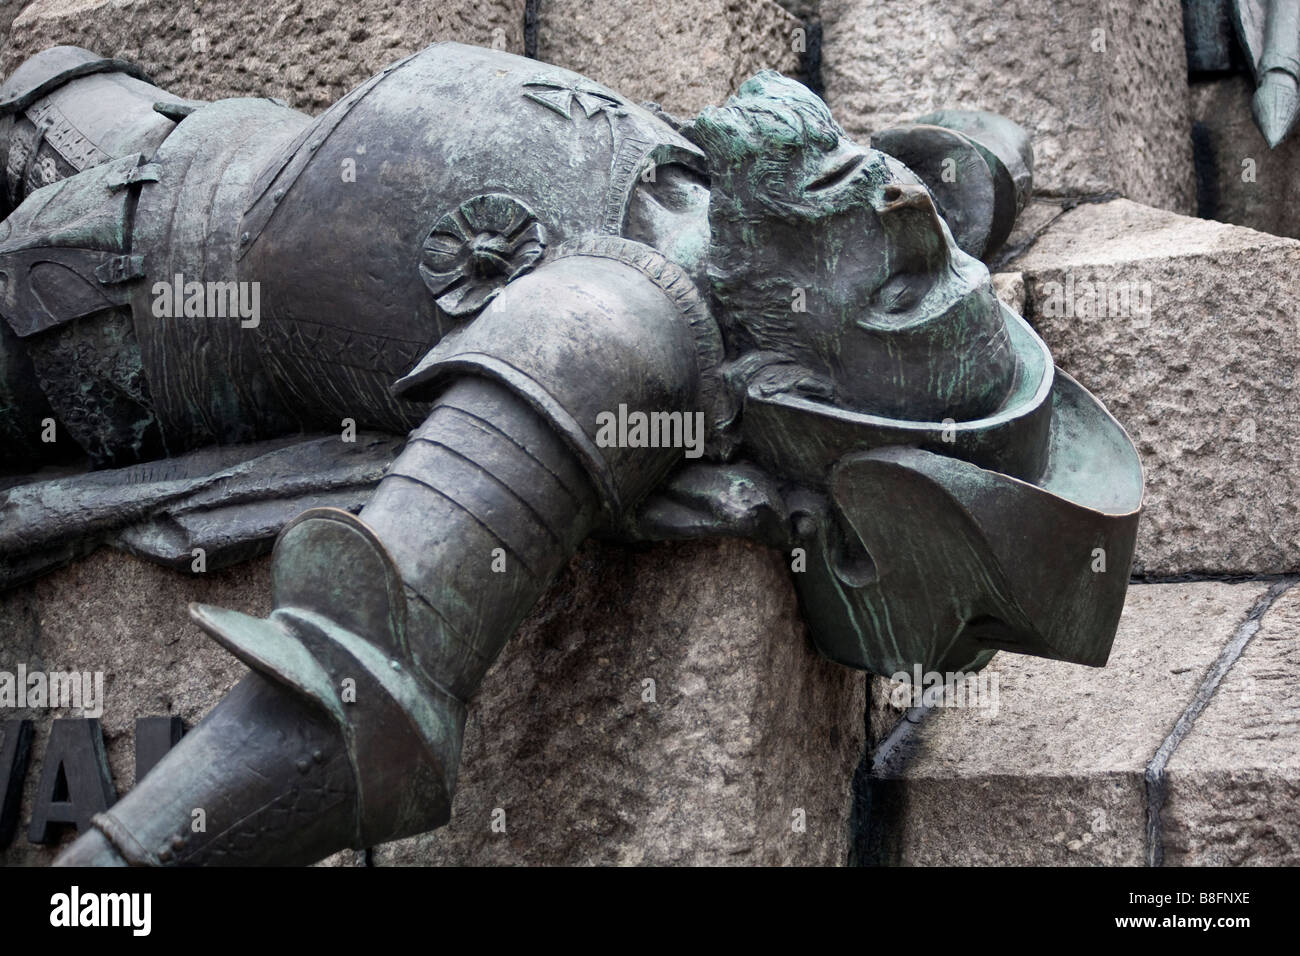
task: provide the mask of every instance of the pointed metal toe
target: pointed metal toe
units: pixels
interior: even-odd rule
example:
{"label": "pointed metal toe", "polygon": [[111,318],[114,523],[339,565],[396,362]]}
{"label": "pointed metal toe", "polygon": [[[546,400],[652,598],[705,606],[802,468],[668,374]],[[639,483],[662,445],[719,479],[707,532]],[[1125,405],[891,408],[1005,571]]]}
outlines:
{"label": "pointed metal toe", "polygon": [[1289,134],[1296,120],[1300,97],[1295,78],[1281,71],[1271,71],[1266,74],[1256,92],[1253,101],[1253,112],[1259,128],[1271,148],[1276,148]]}

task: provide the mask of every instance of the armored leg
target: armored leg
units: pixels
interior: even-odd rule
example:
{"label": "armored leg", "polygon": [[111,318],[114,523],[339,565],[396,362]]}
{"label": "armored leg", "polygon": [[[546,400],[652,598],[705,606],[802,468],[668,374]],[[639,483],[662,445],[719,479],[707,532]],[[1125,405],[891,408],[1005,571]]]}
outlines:
{"label": "armored leg", "polygon": [[[283,533],[275,558],[276,611],[268,621],[211,608],[196,609],[200,622],[262,673],[248,676],[157,768],[60,858],[66,864],[112,863],[119,857],[130,864],[288,864],[309,862],[346,846],[359,848],[445,824],[454,788],[467,700],[507,639],[595,523],[598,497],[574,455],[550,426],[515,395],[483,379],[464,379],[445,391],[358,519],[341,512],[309,512]],[[193,829],[200,810],[205,829]]]}
{"label": "armored leg", "polygon": [[[185,740],[184,754],[174,749],[118,804],[94,818],[94,829],[79,838],[57,861],[58,865],[307,864],[340,848],[336,833],[350,829],[356,815],[356,791],[342,739],[326,715],[308,701],[287,693],[259,674],[249,674]],[[293,842],[281,845],[279,838],[286,831],[294,833]]]}
{"label": "armored leg", "polygon": [[[255,685],[294,701],[278,705],[242,684],[134,790],[67,852],[66,861],[102,859],[106,839],[120,857],[132,863],[291,863],[314,859],[344,847],[362,848],[435,828],[450,818],[468,700],[511,634],[597,523],[616,522],[684,456],[681,444],[601,441],[610,408],[673,409],[694,421],[703,372],[716,375],[717,334],[685,275],[647,247],[612,238],[559,251],[551,264],[504,290],[467,331],[435,349],[399,386],[432,406],[358,518],[337,509],[312,509],[284,527],[272,561],[275,610],[265,619],[213,607],[191,606],[199,625],[261,675]],[[206,810],[206,833],[187,833],[195,809]],[[301,798],[319,809],[323,823],[298,812]],[[595,288],[575,296],[575,283],[595,279]]]}

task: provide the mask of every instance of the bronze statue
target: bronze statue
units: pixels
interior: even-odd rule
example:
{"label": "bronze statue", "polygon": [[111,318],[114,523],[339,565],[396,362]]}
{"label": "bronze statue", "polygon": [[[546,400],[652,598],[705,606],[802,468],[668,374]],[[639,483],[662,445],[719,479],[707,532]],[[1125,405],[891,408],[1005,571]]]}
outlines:
{"label": "bronze statue", "polygon": [[1300,0],[1183,0],[1186,43],[1190,70],[1194,74],[1212,74],[1236,70],[1242,61],[1253,77],[1257,87],[1252,102],[1253,115],[1270,148],[1275,148],[1290,134],[1300,110]]}
{"label": "bronze statue", "polygon": [[[300,863],[435,828],[450,816],[467,700],[511,633],[588,534],[645,540],[740,534],[791,552],[803,611],[819,650],[841,663],[874,671],[979,669],[1000,649],[1101,666],[1109,653],[1127,585],[1142,490],[1141,467],[1128,437],[1092,396],[1057,368],[1033,329],[994,297],[984,257],[1006,237],[1029,188],[1031,153],[1023,130],[991,114],[943,113],[877,136],[883,151],[854,144],[811,91],[771,71],[754,76],[730,101],[685,123],[570,72],[504,53],[446,42],[394,63],[315,120],[268,99],[186,102],[154,88],[130,65],[59,47],[28,60],[0,90],[9,214],[0,228],[0,425],[31,470],[51,456],[40,429],[55,421],[100,470],[10,483],[0,535],[8,581],[18,582],[107,540],[174,564],[190,543],[220,539],[224,560],[243,558],[275,533],[274,610],[266,620],[206,605],[191,608],[199,624],[253,670],[212,713],[59,858],[69,864]],[[364,453],[329,434],[351,426],[375,437]],[[283,507],[338,492],[337,498],[288,520]],[[195,808],[206,813],[206,832],[189,828]]]}

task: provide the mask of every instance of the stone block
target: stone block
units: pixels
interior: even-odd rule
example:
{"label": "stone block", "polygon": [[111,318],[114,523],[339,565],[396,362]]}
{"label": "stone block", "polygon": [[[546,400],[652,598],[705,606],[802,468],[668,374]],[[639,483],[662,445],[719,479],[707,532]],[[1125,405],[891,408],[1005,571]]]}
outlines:
{"label": "stone block", "polygon": [[[23,587],[0,593],[0,670],[15,674],[20,663],[30,671],[104,672],[102,725],[111,774],[119,797],[134,785],[134,724],[139,716],[178,716],[193,727],[246,672],[246,668],[190,622],[187,606],[190,601],[210,602],[261,615],[270,612],[268,559],[192,577],[107,549]],[[44,846],[28,843],[26,829],[35,797],[52,718],[83,717],[83,710],[3,710],[0,720],[29,718],[35,722],[31,764],[26,777],[18,832],[9,848],[0,850],[0,864],[47,864],[73,835],[70,827],[59,844]]]}
{"label": "stone block", "polygon": [[1300,696],[1295,688],[1300,669],[1300,587],[1293,587],[1278,598],[1261,620],[1259,627],[1167,764],[1167,797],[1162,812],[1165,865],[1255,866],[1300,866]]}
{"label": "stone block", "polygon": [[1295,451],[1300,445],[1300,392],[1294,346],[1300,327],[1300,291],[1293,279],[1300,267],[1300,242],[1234,226],[1185,217],[1124,201],[1081,205],[1058,218],[1021,257],[1008,266],[1024,274],[1027,316],[1047,341],[1058,364],[1099,397],[1133,437],[1146,472],[1145,511],[1139,528],[1135,572],[1150,575],[1280,573],[1300,568],[1300,474]]}
{"label": "stone block", "polygon": [[823,68],[827,100],[843,125],[858,136],[940,108],[978,108],[1003,113],[1034,133],[1036,190],[1051,195],[1117,194],[1154,206],[1185,212],[1195,209],[1186,59],[1179,0],[1135,4],[1121,0],[1067,0],[1050,4],[1027,0],[972,0],[960,4],[906,0],[826,0],[820,5],[824,31]]}
{"label": "stone block", "polygon": [[296,0],[283,4],[255,4],[240,0],[207,0],[200,4],[180,4],[167,0],[36,0],[15,19],[0,65],[0,74],[7,75],[26,57],[52,45],[69,44],[139,63],[161,87],[179,95],[203,100],[237,96],[273,96],[309,113],[321,112],[350,89],[391,63],[438,41],[451,40],[523,53],[524,0],[423,0],[398,4],[375,0]]}
{"label": "stone block", "polygon": [[1133,585],[1108,665],[1101,670],[1001,653],[989,666],[986,680],[993,708],[933,708],[906,740],[879,759],[869,786],[870,820],[864,836],[866,861],[918,865],[1140,865],[1145,862],[1147,802],[1144,772],[1214,662],[1266,588],[1261,583],[1209,583]]}
{"label": "stone block", "polygon": [[537,55],[540,60],[577,71],[637,101],[654,101],[671,113],[689,118],[706,106],[721,104],[743,81],[762,69],[773,68],[789,75],[798,75],[801,59],[796,47],[804,25],[772,0],[693,0],[688,3],[653,4],[630,0],[592,4],[577,0],[540,0]]}
{"label": "stone block", "polygon": [[[830,663],[811,650],[782,555],[733,540],[631,549],[587,543],[509,644],[473,701],[452,824],[443,831],[375,849],[377,863],[845,863],[849,855],[852,776],[866,748],[866,675]],[[198,600],[265,615],[269,607],[269,559],[192,578],[113,551],[104,550],[0,598],[0,669],[105,671],[103,722],[110,766],[119,797],[133,785],[135,717],[179,715],[192,727],[244,673],[244,667],[189,623],[186,604]],[[58,851],[28,843],[25,835],[53,715],[47,711],[0,713],[1,718],[33,717],[37,725],[18,834],[0,864],[44,864]],[[492,830],[494,809],[505,810],[505,833]],[[357,854],[339,854],[329,863],[355,865]]]}
{"label": "stone block", "polygon": [[810,648],[781,555],[735,540],[654,547],[639,553],[590,543],[503,653],[472,703],[452,821],[442,830],[375,848],[377,865],[774,864],[843,864],[848,860],[852,777],[863,751],[865,676],[822,659]]}

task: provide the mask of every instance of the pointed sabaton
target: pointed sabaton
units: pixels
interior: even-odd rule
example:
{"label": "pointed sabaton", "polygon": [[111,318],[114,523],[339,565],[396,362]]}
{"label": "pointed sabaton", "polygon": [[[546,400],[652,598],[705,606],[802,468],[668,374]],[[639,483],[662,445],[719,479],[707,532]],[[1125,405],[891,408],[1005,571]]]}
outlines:
{"label": "pointed sabaton", "polygon": [[1255,94],[1253,101],[1253,110],[1256,121],[1270,148],[1275,148],[1289,133],[1296,119],[1300,98],[1296,79],[1288,73],[1278,70],[1271,70],[1265,74]]}

